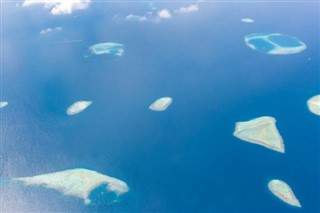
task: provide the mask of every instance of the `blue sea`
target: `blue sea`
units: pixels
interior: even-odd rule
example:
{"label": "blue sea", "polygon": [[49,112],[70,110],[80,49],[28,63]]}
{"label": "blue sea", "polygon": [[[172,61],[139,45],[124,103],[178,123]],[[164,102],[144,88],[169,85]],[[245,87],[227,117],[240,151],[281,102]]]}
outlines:
{"label": "blue sea", "polygon": [[[147,213],[151,212],[274,213],[320,213],[320,118],[308,111],[307,100],[320,92],[319,49],[319,1],[191,1],[153,2],[153,9],[147,1],[92,1],[86,9],[73,10],[71,14],[53,15],[49,9],[40,4],[24,7],[22,1],[1,1],[1,100],[10,103],[1,110],[1,212],[126,212]],[[27,177],[60,171],[74,168],[87,168],[126,182],[131,190],[112,203],[101,201],[86,206],[81,199],[42,187],[28,187],[10,183],[10,179],[16,177]],[[233,136],[236,122],[249,120],[260,116],[271,116],[277,119],[276,125],[284,141],[286,153],[282,154],[258,145],[245,142]],[[280,33],[298,38],[307,45],[307,49],[297,54],[283,55],[267,55],[249,48],[244,41],[244,36],[255,33]],[[302,208],[292,207],[274,196],[269,190],[267,183],[273,179],[280,179],[288,183],[301,203]],[[116,42],[124,45],[124,54],[120,56],[108,54],[85,57],[91,45],[105,42]],[[67,116],[66,109],[77,100],[89,100],[94,102],[85,111],[73,116]],[[159,97],[172,97],[173,102],[166,111],[156,112],[147,108]],[[196,3],[198,10],[190,13],[173,12],[177,9]],[[130,14],[148,15],[148,21],[130,21],[125,18]],[[156,19],[157,11],[166,9],[172,13],[170,18]],[[253,18],[255,23],[242,23],[241,18]],[[41,35],[41,29],[56,29]]]}

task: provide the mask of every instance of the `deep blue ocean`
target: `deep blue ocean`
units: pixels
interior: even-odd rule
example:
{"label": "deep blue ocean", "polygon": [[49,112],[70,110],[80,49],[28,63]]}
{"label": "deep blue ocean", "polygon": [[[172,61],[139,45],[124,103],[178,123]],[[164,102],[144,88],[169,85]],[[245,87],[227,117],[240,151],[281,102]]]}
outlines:
{"label": "deep blue ocean", "polygon": [[[42,6],[22,7],[13,2],[1,2],[1,99],[9,102],[8,106],[1,109],[1,180],[8,180],[14,177],[24,177],[82,167],[126,181],[131,190],[116,203],[98,202],[92,205],[84,205],[82,200],[40,187],[26,187],[9,183],[1,185],[1,212],[146,212],[283,213],[320,213],[320,118],[307,109],[307,100],[320,92],[319,49],[319,1],[281,2],[198,2],[199,11],[186,14],[172,14],[172,18],[155,23],[151,22],[131,22],[124,19],[129,13],[144,15],[150,9],[147,2],[92,2],[87,9],[75,11],[69,15],[53,16]],[[261,116],[271,116],[277,119],[277,127],[284,140],[286,153],[282,154],[263,147],[245,142],[233,136],[236,122],[249,120]],[[299,38],[308,46],[302,53],[287,55],[273,55],[263,54],[246,47],[243,36],[253,33],[274,33],[281,33]],[[291,207],[274,196],[269,190],[267,184],[271,179],[280,179],[289,183],[303,208]],[[123,44],[125,51],[123,56],[101,55],[85,57],[89,46],[103,42],[115,42]],[[66,109],[77,100],[90,100],[94,103],[79,115],[67,116]],[[156,112],[147,109],[158,97],[171,96],[174,101],[166,111]],[[158,9],[166,8],[172,11],[193,2],[153,2]],[[43,28],[62,26],[62,31],[39,35]],[[242,23],[241,19],[248,17],[254,19],[255,23]]]}

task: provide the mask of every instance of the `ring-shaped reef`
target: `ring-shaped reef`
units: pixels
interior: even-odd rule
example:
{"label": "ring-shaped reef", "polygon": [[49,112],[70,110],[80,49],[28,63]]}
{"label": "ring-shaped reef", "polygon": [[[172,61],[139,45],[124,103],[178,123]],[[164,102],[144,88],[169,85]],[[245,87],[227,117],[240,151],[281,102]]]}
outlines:
{"label": "ring-shaped reef", "polygon": [[299,53],[306,49],[307,47],[305,43],[299,39],[291,36],[278,33],[254,33],[256,34],[252,34],[246,35],[244,39],[245,43],[248,47],[261,53],[275,55],[279,55],[294,54]]}
{"label": "ring-shaped reef", "polygon": [[90,54],[88,55],[99,55],[108,54],[118,56],[122,56],[124,53],[124,45],[122,44],[109,42],[107,43],[101,43],[95,44],[89,47],[89,50]]}

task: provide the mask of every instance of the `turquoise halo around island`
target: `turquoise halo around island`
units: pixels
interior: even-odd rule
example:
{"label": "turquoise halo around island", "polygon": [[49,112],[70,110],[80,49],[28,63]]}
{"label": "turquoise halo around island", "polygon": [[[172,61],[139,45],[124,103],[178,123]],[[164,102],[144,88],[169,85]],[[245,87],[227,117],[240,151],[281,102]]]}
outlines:
{"label": "turquoise halo around island", "polygon": [[257,33],[253,34],[250,34],[246,36],[245,36],[244,40],[245,42],[248,47],[261,53],[276,55],[296,54],[301,52],[307,48],[306,44],[297,38],[291,36],[278,33]]}
{"label": "turquoise halo around island", "polygon": [[123,44],[108,42],[110,43],[101,43],[95,44],[89,47],[89,50],[92,55],[96,55],[109,54],[118,56],[122,56],[124,52],[124,46]]}

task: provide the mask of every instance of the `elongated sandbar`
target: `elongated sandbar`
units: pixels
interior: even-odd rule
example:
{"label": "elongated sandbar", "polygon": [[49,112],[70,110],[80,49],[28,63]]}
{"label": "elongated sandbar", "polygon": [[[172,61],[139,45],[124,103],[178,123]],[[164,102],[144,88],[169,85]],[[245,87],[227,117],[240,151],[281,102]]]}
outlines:
{"label": "elongated sandbar", "polygon": [[249,18],[242,18],[241,21],[245,23],[252,23],[255,21],[253,19]]}

